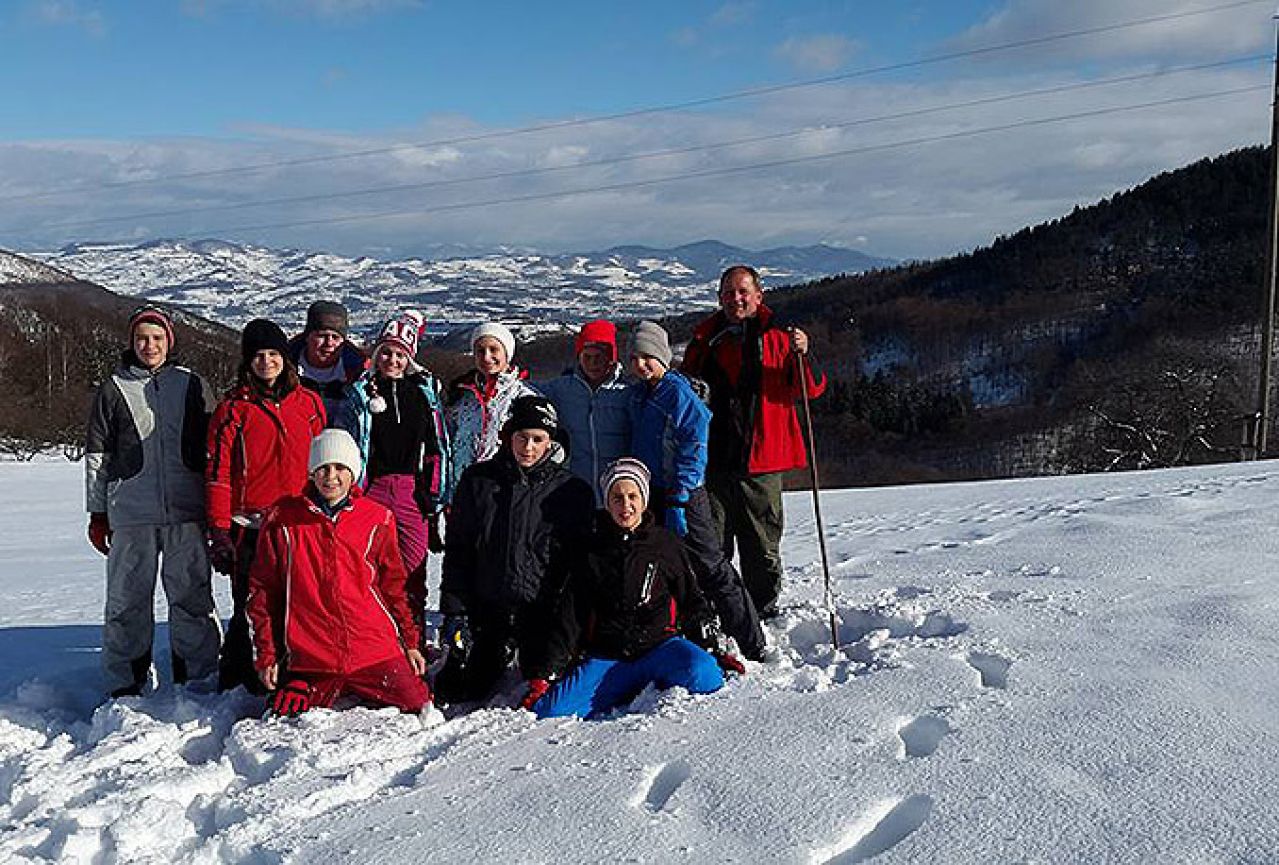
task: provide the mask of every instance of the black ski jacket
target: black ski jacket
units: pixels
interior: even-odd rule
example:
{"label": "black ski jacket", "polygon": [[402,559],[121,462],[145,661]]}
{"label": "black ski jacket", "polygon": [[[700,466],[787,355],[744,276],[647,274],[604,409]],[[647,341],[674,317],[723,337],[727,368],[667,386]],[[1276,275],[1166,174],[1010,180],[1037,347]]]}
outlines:
{"label": "black ski jacket", "polygon": [[446,615],[478,611],[487,613],[510,610],[554,596],[561,591],[568,576],[568,551],[577,546],[589,527],[595,499],[591,487],[563,467],[564,452],[555,444],[549,456],[531,469],[522,469],[505,446],[496,457],[469,466],[461,477],[448,515],[441,585],[441,609]]}
{"label": "black ski jacket", "polygon": [[618,528],[605,511],[597,511],[593,531],[573,557],[568,586],[561,599],[548,634],[546,677],[564,672],[577,654],[631,660],[644,654],[668,638],[681,633],[702,645],[710,634],[718,634],[718,622],[699,589],[683,542],[646,513],[640,527],[630,532]]}

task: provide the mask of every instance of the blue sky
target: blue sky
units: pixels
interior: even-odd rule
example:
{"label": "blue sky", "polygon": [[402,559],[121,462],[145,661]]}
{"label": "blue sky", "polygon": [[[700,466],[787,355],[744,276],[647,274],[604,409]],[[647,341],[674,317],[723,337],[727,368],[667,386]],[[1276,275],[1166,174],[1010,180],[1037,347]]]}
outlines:
{"label": "blue sky", "polygon": [[[1270,74],[1265,60],[1046,98],[848,129],[845,125],[890,111],[931,110],[971,99],[1268,53],[1271,5],[1250,3],[1041,46],[681,111],[376,157],[238,173],[237,166],[285,162],[624,112],[1062,33],[1227,5],[1227,0],[1074,0],[955,0],[806,2],[454,3],[405,0],[138,0],[12,0],[0,6],[0,79],[5,85],[5,110],[0,113],[0,247],[37,248],[80,240],[200,236],[378,254],[409,254],[437,243],[585,249],[618,243],[672,244],[711,236],[746,246],[821,240],[899,257],[929,257],[987,242],[993,234],[1053,216],[1190,159],[1262,140],[1268,128],[1266,92],[1247,92],[1159,109],[1125,109],[1111,117],[954,144],[900,145],[984,127],[1265,84]],[[575,165],[583,170],[364,198],[275,205],[256,202]],[[795,159],[796,154],[822,157],[813,163],[559,198],[559,191]],[[779,142],[620,166],[589,166],[638,153],[756,138],[783,130],[813,133]],[[552,197],[534,203],[470,206],[529,195]],[[200,181],[173,176],[205,171],[229,172]],[[876,151],[826,160],[829,152]],[[330,223],[289,227],[319,215]]]}
{"label": "blue sky", "polygon": [[405,127],[431,114],[463,114],[485,123],[513,125],[568,115],[609,113],[647,105],[675,102],[836,71],[848,61],[877,64],[911,58],[978,19],[989,3],[754,2],[558,3],[256,2],[172,2],[94,3],[87,0],[37,0],[7,4],[0,25],[11,35],[0,58],[3,80],[20,84],[5,94],[10,109],[0,115],[0,133],[9,137],[195,135],[234,135],[261,124],[364,131]]}

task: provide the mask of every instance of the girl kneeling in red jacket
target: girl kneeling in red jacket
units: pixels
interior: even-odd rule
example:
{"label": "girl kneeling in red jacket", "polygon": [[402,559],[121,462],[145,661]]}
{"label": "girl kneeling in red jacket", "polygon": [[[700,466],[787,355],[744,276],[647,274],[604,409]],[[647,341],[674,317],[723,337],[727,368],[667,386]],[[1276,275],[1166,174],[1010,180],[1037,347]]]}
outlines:
{"label": "girl kneeling in red jacket", "polygon": [[361,468],[359,450],[347,431],[327,428],[312,440],[309,453],[310,482],[303,494],[282,499],[265,516],[250,577],[249,616],[252,622],[256,656],[255,666],[263,685],[272,692],[271,705],[276,714],[291,715],[317,707],[330,707],[344,695],[375,706],[392,706],[407,712],[419,712],[431,699],[423,678],[427,664],[419,648],[419,634],[405,596],[406,575],[398,548],[394,519],[388,509],[363,497],[353,483]]}

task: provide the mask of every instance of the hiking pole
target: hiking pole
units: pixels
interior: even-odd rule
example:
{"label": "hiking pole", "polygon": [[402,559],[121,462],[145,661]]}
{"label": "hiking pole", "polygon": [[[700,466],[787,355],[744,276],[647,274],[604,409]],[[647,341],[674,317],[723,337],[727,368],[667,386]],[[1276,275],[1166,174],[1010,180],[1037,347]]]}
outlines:
{"label": "hiking pole", "polygon": [[824,580],[824,598],[829,617],[833,649],[838,652],[839,646],[838,630],[827,548],[819,494],[820,489],[810,403],[807,383],[808,377],[805,353],[796,352],[803,402],[808,451],[814,514],[821,556]]}

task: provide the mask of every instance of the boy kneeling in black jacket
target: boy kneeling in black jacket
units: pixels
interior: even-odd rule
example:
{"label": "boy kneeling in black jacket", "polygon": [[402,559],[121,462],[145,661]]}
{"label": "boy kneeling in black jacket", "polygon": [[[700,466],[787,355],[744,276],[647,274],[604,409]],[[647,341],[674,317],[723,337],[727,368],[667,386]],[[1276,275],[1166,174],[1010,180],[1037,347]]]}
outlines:
{"label": "boy kneeling in black jacket", "polygon": [[545,666],[541,654],[546,644],[546,630],[567,578],[571,550],[578,546],[594,510],[595,496],[588,483],[569,473],[554,405],[540,395],[515,398],[501,433],[503,447],[494,458],[470,465],[461,476],[448,517],[441,585],[442,643],[448,647],[449,658],[435,681],[436,696],[445,704],[487,699],[515,657],[526,681]]}
{"label": "boy kneeling in black jacket", "polygon": [[[594,532],[572,566],[569,584],[552,623],[545,675],[532,680],[524,705],[541,717],[575,715],[595,718],[627,703],[650,683],[662,688],[680,686],[694,693],[710,693],[724,686],[723,669],[744,673],[741,661],[723,651],[718,622],[699,590],[683,542],[646,513],[650,474],[641,461],[626,457],[613,463],[601,479],[607,510],[598,513]],[[545,678],[568,664],[577,649],[584,655],[582,662],[551,689]]]}

